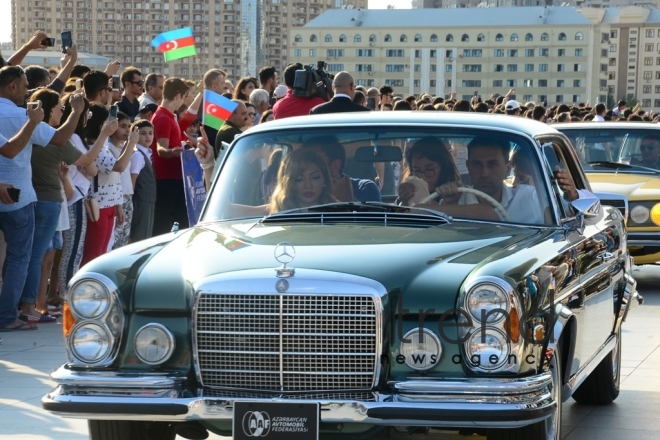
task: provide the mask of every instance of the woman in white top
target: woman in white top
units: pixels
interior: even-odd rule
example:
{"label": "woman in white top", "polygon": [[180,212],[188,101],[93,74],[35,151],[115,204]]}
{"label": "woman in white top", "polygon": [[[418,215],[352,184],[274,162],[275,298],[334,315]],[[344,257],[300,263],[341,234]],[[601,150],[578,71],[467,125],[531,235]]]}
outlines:
{"label": "woman in white top", "polygon": [[[125,170],[130,162],[133,150],[125,148],[120,157],[116,159],[107,146],[104,146],[95,162],[98,169],[98,174],[94,181],[92,189],[92,195],[97,201],[100,211],[99,220],[95,222],[89,221],[88,224],[81,266],[106,252],[113,230],[115,217],[117,210],[117,206],[121,206],[123,202],[123,197],[121,181],[119,173]],[[92,114],[102,112],[107,115],[108,111],[104,106],[93,103],[90,107]],[[91,143],[90,135],[96,134],[89,127],[85,129],[88,134],[87,140]]]}

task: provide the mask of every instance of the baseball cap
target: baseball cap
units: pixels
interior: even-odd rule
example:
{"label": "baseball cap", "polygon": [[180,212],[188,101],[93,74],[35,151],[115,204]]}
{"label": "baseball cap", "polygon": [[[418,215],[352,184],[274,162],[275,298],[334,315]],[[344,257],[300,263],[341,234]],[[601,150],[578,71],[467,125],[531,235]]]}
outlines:
{"label": "baseball cap", "polygon": [[153,103],[149,103],[140,107],[138,113],[143,113],[150,112],[148,111],[154,112],[158,109],[158,105]]}
{"label": "baseball cap", "polygon": [[518,102],[514,100],[510,100],[506,102],[505,106],[505,110],[510,111],[520,109],[520,106]]}
{"label": "baseball cap", "polygon": [[277,98],[281,98],[285,96],[287,94],[288,88],[286,85],[282,84],[279,84],[275,89],[273,95]]}

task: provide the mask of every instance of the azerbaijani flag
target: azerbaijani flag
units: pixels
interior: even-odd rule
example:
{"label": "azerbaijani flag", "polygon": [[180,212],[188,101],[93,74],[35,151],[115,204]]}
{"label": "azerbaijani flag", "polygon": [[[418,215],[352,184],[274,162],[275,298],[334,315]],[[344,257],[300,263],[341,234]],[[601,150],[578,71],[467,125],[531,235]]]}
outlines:
{"label": "azerbaijani flag", "polygon": [[195,40],[191,28],[188,27],[165,32],[155,37],[151,42],[152,46],[159,51],[164,53],[165,61],[167,62],[196,55]]}
{"label": "azerbaijani flag", "polygon": [[239,105],[233,101],[222,96],[210,90],[205,89],[204,94],[204,110],[202,124],[218,130],[223,124],[232,114]]}

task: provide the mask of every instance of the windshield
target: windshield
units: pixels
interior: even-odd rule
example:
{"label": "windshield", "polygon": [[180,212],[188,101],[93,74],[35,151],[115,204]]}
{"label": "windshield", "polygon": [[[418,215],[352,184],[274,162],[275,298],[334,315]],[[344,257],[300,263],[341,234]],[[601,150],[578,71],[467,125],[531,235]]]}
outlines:
{"label": "windshield", "polygon": [[[577,152],[585,171],[636,173],[653,172],[643,168],[660,169],[660,164],[658,160],[660,153],[660,132],[655,124],[644,127],[640,122],[640,128],[597,128],[597,126],[576,129],[568,128],[559,128],[567,136]],[[631,165],[618,167],[611,164],[616,164]]]}
{"label": "windshield", "polygon": [[[246,134],[237,139],[225,159],[207,203],[202,221],[230,220],[242,218],[259,218],[284,212],[316,212],[335,212],[341,202],[364,202],[409,206],[418,205],[417,212],[427,209],[444,212],[456,218],[470,218],[531,224],[552,224],[547,187],[539,163],[538,152],[529,139],[510,134],[486,130],[422,127],[407,128],[363,127],[350,128],[316,127],[309,129],[292,129]],[[455,201],[447,197],[446,207],[436,201],[423,201],[438,188],[447,184],[478,189],[481,193],[459,194]],[[470,205],[500,214],[484,216],[463,212],[451,205]],[[479,152],[468,161],[468,146],[480,139],[493,144],[473,151]],[[481,197],[485,191],[503,208],[498,212],[492,204]],[[374,158],[374,146],[383,155],[384,159]]]}

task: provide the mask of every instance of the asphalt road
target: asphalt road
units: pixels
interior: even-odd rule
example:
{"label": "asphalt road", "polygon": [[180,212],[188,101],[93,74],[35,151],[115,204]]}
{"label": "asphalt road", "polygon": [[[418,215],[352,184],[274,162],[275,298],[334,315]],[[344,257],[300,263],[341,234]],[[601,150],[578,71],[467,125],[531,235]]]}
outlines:
{"label": "asphalt road", "polygon": [[[601,407],[578,405],[571,400],[565,404],[563,414],[563,438],[570,440],[655,440],[660,438],[660,370],[660,283],[660,266],[645,266],[637,269],[634,274],[638,281],[638,287],[645,299],[645,305],[633,311],[623,327],[622,384],[620,397],[613,404]],[[53,385],[48,376],[51,371],[65,361],[65,357],[60,324],[44,324],[37,331],[27,332],[4,333],[0,335],[5,340],[0,346],[0,439],[28,439],[32,440],[61,439],[74,440],[87,439],[87,425],[84,420],[62,419],[41,410],[40,399]],[[467,438],[450,432],[433,432],[432,438],[439,440],[462,440]],[[224,438],[211,435],[211,440]],[[476,440],[483,437],[474,436],[468,438]]]}

